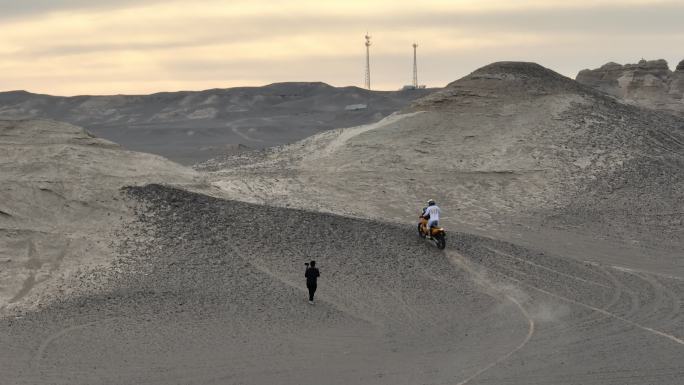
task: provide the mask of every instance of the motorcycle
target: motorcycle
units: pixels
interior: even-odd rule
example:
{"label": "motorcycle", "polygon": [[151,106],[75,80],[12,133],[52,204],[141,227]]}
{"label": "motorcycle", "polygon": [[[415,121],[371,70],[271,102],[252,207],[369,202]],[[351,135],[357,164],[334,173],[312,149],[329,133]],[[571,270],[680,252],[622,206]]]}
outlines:
{"label": "motorcycle", "polygon": [[[441,250],[445,249],[446,245],[446,233],[443,227],[433,227],[430,229],[431,235],[431,241],[435,244],[437,248]],[[417,227],[418,229],[418,233],[421,238],[425,239],[427,235],[427,230],[426,228],[428,220],[421,216]]]}

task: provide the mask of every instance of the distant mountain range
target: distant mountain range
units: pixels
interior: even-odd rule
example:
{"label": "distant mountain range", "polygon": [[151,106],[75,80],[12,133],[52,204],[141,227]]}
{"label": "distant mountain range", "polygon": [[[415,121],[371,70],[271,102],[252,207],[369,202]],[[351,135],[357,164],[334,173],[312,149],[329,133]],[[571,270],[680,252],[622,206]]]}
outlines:
{"label": "distant mountain range", "polygon": [[221,154],[290,143],[329,129],[370,123],[406,106],[413,100],[434,91],[429,89],[394,91],[370,91],[356,87],[334,87],[324,83],[307,83],[293,82],[273,84],[261,87],[246,87],[197,91],[166,92],[147,95],[78,96],[64,97],[36,94],[23,91],[0,92],[0,119],[28,119],[41,118],[72,123],[87,129],[97,136],[117,142],[127,149],[158,154],[183,164],[193,164]]}
{"label": "distant mountain range", "polygon": [[[330,129],[356,126],[371,123],[408,106],[415,100],[433,93],[437,89],[419,89],[395,91],[371,91],[355,87],[334,87],[324,83],[287,82],[258,87],[245,87],[196,91],[165,92],[148,95],[124,95],[63,97],[37,94],[21,91],[0,92],[0,119],[31,119],[40,118],[71,123],[85,128],[97,136],[119,143],[126,149],[158,154],[185,165],[196,164],[216,157],[291,143]],[[684,116],[684,60],[672,71],[663,59],[629,64],[608,63],[597,69],[579,71],[577,81],[630,104]]]}

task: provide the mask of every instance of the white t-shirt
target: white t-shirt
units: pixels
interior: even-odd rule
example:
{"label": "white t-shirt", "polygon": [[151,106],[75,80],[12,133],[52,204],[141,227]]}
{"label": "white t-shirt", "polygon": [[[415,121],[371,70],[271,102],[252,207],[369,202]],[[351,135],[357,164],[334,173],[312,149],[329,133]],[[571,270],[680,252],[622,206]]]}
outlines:
{"label": "white t-shirt", "polygon": [[438,206],[434,205],[427,207],[424,215],[429,215],[430,222],[431,221],[438,221],[439,219],[440,210]]}

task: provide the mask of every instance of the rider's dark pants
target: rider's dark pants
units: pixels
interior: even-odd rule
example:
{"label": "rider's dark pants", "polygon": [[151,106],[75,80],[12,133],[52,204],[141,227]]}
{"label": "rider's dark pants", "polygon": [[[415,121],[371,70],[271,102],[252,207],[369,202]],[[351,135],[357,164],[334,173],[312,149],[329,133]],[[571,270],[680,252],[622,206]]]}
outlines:
{"label": "rider's dark pants", "polygon": [[317,288],[317,284],[307,284],[307,286],[309,293],[309,300],[312,301],[313,301],[314,297],[314,294]]}

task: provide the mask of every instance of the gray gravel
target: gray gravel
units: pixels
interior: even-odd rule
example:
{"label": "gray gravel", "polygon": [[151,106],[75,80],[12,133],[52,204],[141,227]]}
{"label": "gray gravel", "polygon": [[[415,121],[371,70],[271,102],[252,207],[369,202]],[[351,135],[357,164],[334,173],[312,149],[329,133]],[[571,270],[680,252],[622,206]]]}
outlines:
{"label": "gray gravel", "polygon": [[[0,324],[0,367],[7,384],[117,384],[121,383],[288,384],[679,384],[684,372],[684,323],[679,305],[684,295],[684,280],[581,262],[482,237],[451,233],[447,252],[440,252],[417,238],[412,227],[217,199],[158,185],[127,189],[127,195],[138,201],[137,220],[127,230],[128,240],[120,245],[121,257],[112,267],[76,276],[80,294],[59,300],[34,312],[6,317]],[[306,304],[303,262],[316,258],[322,272],[316,306]]]}

